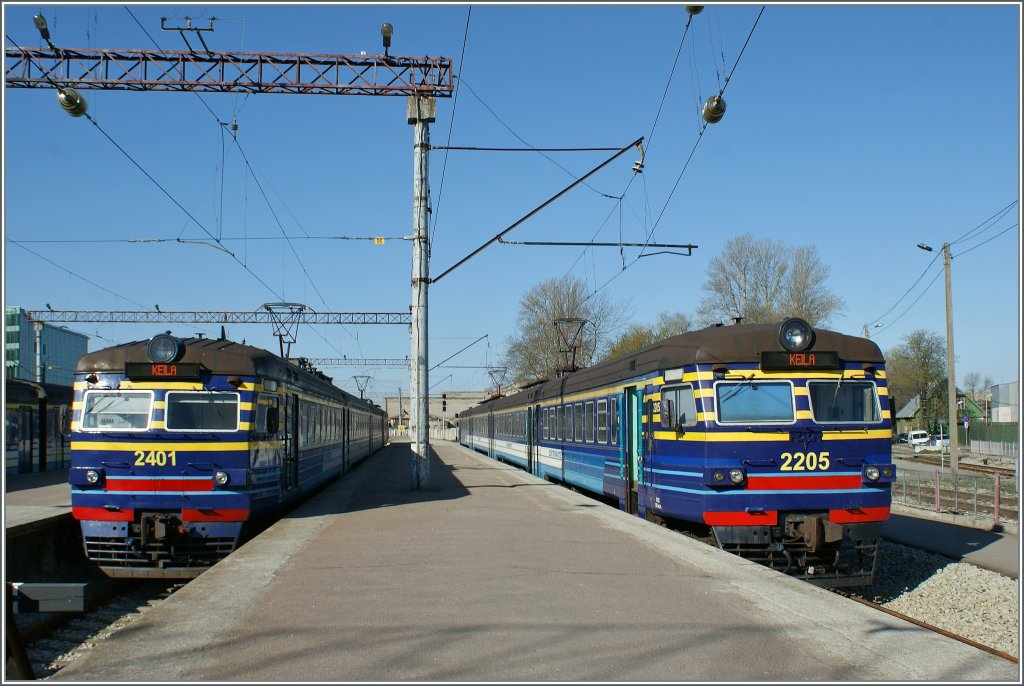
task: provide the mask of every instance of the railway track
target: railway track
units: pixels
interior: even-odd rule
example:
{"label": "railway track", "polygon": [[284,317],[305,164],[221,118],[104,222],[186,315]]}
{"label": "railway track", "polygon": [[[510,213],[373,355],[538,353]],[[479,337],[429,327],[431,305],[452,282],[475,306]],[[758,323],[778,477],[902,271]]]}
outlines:
{"label": "railway track", "polygon": [[123,582],[113,584],[96,595],[87,611],[79,613],[52,613],[26,624],[19,623],[19,629],[35,679],[46,679],[86,653],[98,642],[108,638],[185,585],[163,581],[136,582],[130,584]]}
{"label": "railway track", "polygon": [[851,592],[833,589],[833,592],[867,606],[947,637],[954,639],[1019,665],[1019,658],[1011,654],[983,644],[966,637],[930,624],[900,612],[891,609]]}

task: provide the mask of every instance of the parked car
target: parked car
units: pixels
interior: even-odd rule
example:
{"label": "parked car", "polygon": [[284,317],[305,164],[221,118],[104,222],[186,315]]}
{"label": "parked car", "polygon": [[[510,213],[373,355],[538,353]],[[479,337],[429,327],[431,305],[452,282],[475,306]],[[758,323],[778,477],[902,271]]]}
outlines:
{"label": "parked car", "polygon": [[898,434],[897,441],[899,443],[908,443],[908,433],[906,432],[902,432]]}
{"label": "parked car", "polygon": [[930,442],[931,438],[928,432],[923,430],[913,430],[909,432],[907,441],[909,445],[916,446],[921,446],[926,445]]}

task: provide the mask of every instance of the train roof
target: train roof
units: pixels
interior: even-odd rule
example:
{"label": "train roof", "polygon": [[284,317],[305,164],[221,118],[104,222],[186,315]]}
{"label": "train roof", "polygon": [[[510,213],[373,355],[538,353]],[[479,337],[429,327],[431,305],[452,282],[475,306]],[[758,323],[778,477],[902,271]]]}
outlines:
{"label": "train roof", "polygon": [[[697,364],[727,364],[741,362],[758,363],[763,351],[784,351],[779,339],[781,322],[766,324],[746,324],[710,327],[677,335],[529,389],[487,403],[496,409],[521,403],[524,398],[535,401],[557,397],[611,384],[655,372]],[[841,359],[872,365],[885,363],[879,346],[869,339],[848,335],[825,329],[816,328],[813,346],[807,352],[836,351]]]}
{"label": "train roof", "polygon": [[[312,369],[292,363],[267,350],[225,339],[197,338],[180,339],[185,351],[178,363],[198,363],[204,369],[212,373],[252,376],[263,376],[281,380],[289,378],[336,395],[342,395],[347,402],[382,411],[371,403],[355,396],[334,385],[330,378]],[[125,373],[127,363],[150,363],[147,349],[148,339],[121,344],[86,354],[80,358],[76,366],[75,374],[86,374],[91,372]]]}

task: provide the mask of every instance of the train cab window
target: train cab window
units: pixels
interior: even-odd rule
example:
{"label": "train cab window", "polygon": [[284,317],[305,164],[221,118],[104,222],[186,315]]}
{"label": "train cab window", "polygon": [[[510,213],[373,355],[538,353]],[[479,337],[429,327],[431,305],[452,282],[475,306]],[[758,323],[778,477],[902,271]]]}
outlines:
{"label": "train cab window", "polygon": [[619,426],[618,409],[618,396],[613,396],[610,401],[610,438],[613,445],[618,445],[618,430]]}
{"label": "train cab window", "polygon": [[166,397],[165,429],[179,431],[234,431],[238,429],[239,415],[239,393],[186,392],[168,391]]}
{"label": "train cab window", "polygon": [[607,429],[608,423],[607,404],[607,400],[603,399],[597,401],[597,443],[602,444],[607,443]]}
{"label": "train cab window", "polygon": [[667,428],[678,430],[682,428],[697,425],[697,412],[693,389],[689,383],[685,385],[662,389],[661,398],[661,426]]}
{"label": "train cab window", "polygon": [[154,396],[152,391],[112,391],[86,391],[81,425],[84,431],[136,431],[149,429]]}
{"label": "train cab window", "polygon": [[808,381],[808,392],[812,413],[815,421],[819,423],[876,423],[881,421],[881,414],[875,384],[869,381],[844,381]]}
{"label": "train cab window", "polygon": [[722,381],[715,385],[717,421],[721,423],[791,423],[795,421],[795,413],[792,384],[788,382],[768,381],[749,379],[742,381]]}
{"label": "train cab window", "polygon": [[584,436],[583,429],[583,403],[577,403],[574,407],[574,433],[575,441],[582,441]]}

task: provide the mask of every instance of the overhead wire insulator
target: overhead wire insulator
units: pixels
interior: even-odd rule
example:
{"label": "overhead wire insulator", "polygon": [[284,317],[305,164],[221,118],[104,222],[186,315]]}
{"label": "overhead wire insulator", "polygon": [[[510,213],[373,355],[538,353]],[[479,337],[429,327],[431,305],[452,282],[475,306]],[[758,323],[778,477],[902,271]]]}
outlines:
{"label": "overhead wire insulator", "polygon": [[79,117],[86,113],[87,107],[87,103],[84,97],[79,94],[74,88],[65,88],[58,91],[57,98],[60,105],[70,116]]}
{"label": "overhead wire insulator", "polygon": [[642,160],[637,160],[633,165],[632,169],[634,173],[642,173],[643,171],[644,164]]}
{"label": "overhead wire insulator", "polygon": [[685,8],[688,14],[692,15],[696,15],[702,12],[705,6],[700,6],[686,5]]}
{"label": "overhead wire insulator", "polygon": [[716,95],[708,98],[703,105],[701,113],[703,118],[707,123],[711,124],[719,122],[723,118],[726,108],[726,104],[722,95]]}

